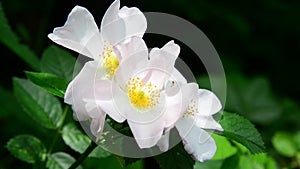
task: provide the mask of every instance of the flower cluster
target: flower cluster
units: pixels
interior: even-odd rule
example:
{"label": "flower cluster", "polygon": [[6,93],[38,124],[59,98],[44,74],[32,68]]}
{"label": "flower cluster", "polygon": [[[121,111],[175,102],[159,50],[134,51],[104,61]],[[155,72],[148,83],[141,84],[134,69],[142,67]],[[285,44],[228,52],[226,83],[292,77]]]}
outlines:
{"label": "flower cluster", "polygon": [[222,127],[211,116],[220,111],[221,104],[217,97],[210,91],[198,88],[197,83],[189,83],[174,66],[180,51],[180,47],[172,41],[169,42],[161,48],[153,48],[149,53],[147,46],[142,38],[147,28],[147,23],[144,14],[137,8],[120,7],[120,1],[116,0],[108,9],[103,17],[99,31],[93,17],[87,9],[77,6],[70,13],[64,26],[56,28],[48,37],[56,43],[93,59],[86,63],[78,75],[69,83],[64,100],[73,107],[74,118],[79,121],[91,120],[90,130],[95,137],[100,137],[104,126],[106,115],[120,123],[127,121],[139,148],[149,148],[157,145],[161,151],[167,151],[169,147],[169,133],[172,128],[176,128],[185,146],[186,151],[199,161],[203,161],[212,158],[216,150],[215,142],[204,129],[223,131]]}

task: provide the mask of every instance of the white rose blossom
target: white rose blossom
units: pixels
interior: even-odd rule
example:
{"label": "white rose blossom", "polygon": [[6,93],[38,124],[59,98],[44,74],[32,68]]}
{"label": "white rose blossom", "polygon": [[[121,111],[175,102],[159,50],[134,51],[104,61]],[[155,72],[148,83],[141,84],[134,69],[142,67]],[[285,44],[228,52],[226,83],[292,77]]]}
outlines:
{"label": "white rose blossom", "polygon": [[[223,129],[219,123],[214,120],[213,115],[219,112],[222,108],[221,103],[215,94],[208,90],[204,89],[199,89],[194,94],[191,99],[189,105],[184,114],[176,123],[175,126],[182,140],[185,150],[196,160],[202,162],[211,159],[214,155],[217,148],[214,139],[204,130],[208,130],[212,131],[215,130],[219,131],[223,131]],[[169,134],[170,128],[166,129],[164,134],[157,144],[161,151],[167,151],[169,147]],[[173,72],[174,77],[178,80],[174,83],[175,80],[171,79],[169,81],[173,82],[173,86],[170,86],[168,82],[166,85],[168,87],[179,86],[187,83],[186,79],[178,72]]]}
{"label": "white rose blossom", "polygon": [[101,23],[100,32],[92,15],[85,7],[75,6],[70,13],[64,26],[55,28],[52,33],[47,36],[56,43],[86,56],[94,60],[85,64],[81,71],[69,84],[65,94],[65,102],[72,105],[72,109],[74,110],[74,118],[80,121],[85,121],[92,117],[91,128],[91,132],[97,137],[99,137],[102,131],[106,114],[100,108],[90,104],[87,106],[83,99],[90,99],[94,97],[94,79],[96,78],[105,81],[109,81],[112,77],[120,64],[125,60],[128,55],[126,55],[127,49],[129,51],[138,46],[126,46],[131,41],[135,41],[135,38],[142,37],[146,30],[147,26],[146,18],[138,8],[132,7],[133,8],[123,7],[120,10],[120,4],[119,0],[115,0],[111,5],[106,12]]}
{"label": "white rose blossom", "polygon": [[175,61],[179,55],[180,47],[172,41],[168,43],[160,49],[154,48],[149,53],[146,45],[142,38],[147,28],[146,18],[139,9],[124,7],[120,9],[120,1],[116,0],[108,9],[103,17],[99,31],[93,17],[86,8],[78,6],[74,7],[63,27],[56,28],[48,37],[56,43],[93,59],[85,64],[81,71],[69,84],[65,94],[65,102],[72,105],[75,118],[80,121],[85,121],[91,118],[91,132],[97,139],[101,135],[107,114],[117,122],[127,121],[137,143],[140,148],[148,148],[158,145],[163,152],[169,149],[169,132],[175,126],[183,141],[184,149],[196,159],[201,162],[212,158],[216,151],[215,142],[205,130],[214,130],[223,131],[222,127],[213,119],[213,115],[220,111],[222,106],[217,97],[210,91],[198,88],[197,83],[188,83],[178,70],[174,68]]}
{"label": "white rose blossom", "polygon": [[[196,83],[190,83],[175,87],[171,90],[167,89],[164,85],[168,79],[172,76],[172,72],[175,70],[174,65],[180,51],[180,47],[172,41],[171,41],[160,49],[153,47],[148,56],[148,52],[140,52],[132,50],[129,58],[124,61],[119,67],[114,76],[112,81],[105,81],[105,90],[101,90],[101,92],[95,92],[95,98],[96,104],[100,106],[102,110],[106,112],[111,118],[118,122],[122,122],[127,121],[137,143],[140,148],[149,148],[155,146],[163,134],[164,129],[167,128],[173,127],[176,122],[183,114],[187,108],[191,97],[193,93],[197,92],[198,86]],[[138,50],[140,51],[147,51],[147,47],[141,38],[130,45],[139,46],[145,50]],[[88,102],[92,102],[92,100],[85,100]],[[99,84],[97,79],[95,83]],[[104,86],[103,83],[99,86]]]}

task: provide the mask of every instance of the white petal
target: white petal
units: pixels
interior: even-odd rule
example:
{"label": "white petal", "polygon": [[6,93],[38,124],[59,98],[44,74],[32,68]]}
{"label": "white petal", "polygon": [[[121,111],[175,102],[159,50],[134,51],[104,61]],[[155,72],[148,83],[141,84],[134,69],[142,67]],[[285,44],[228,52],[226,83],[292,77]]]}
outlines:
{"label": "white petal", "polygon": [[67,87],[64,97],[64,102],[71,105],[73,102],[73,94],[72,89],[73,91],[73,86],[74,80],[70,82]]}
{"label": "white petal", "polygon": [[[119,66],[114,76],[113,82],[114,81],[116,81],[118,85],[122,87],[125,91],[125,86],[126,86],[130,78],[132,78],[141,70],[142,70],[147,67],[148,61],[148,54],[147,56],[145,52],[140,52],[142,53],[138,53],[126,58]],[[146,55],[143,55],[144,54]]]}
{"label": "white petal", "polygon": [[90,127],[91,133],[97,138],[99,138],[101,136],[104,126],[106,113],[101,110],[95,103],[90,102],[86,104],[86,108],[88,112],[89,115],[92,119]]}
{"label": "white petal", "polygon": [[180,46],[174,43],[173,39],[172,41],[170,41],[161,48],[162,51],[167,53],[169,55],[175,57],[175,61],[178,56],[180,52]]}
{"label": "white petal", "polygon": [[138,57],[147,57],[148,55],[148,49],[143,39],[139,37],[133,37],[126,43],[122,43],[114,47],[116,48],[115,52],[118,52],[121,57],[121,63],[125,59],[132,56],[137,56],[138,54]]}
{"label": "white petal", "polygon": [[113,97],[112,101],[116,111],[128,120],[132,122],[145,124],[146,123],[150,123],[160,118],[162,118],[163,114],[163,110],[165,105],[165,98],[162,94],[158,101],[160,102],[154,107],[150,109],[142,110],[135,107],[131,103],[127,92],[122,90],[121,88],[115,85],[112,86],[114,86],[113,91]]}
{"label": "white petal", "polygon": [[118,14],[120,6],[120,2],[119,0],[115,0],[110,6],[107,10],[103,17],[102,21],[101,22],[101,29],[109,24],[114,21],[118,19],[119,19]]}
{"label": "white petal", "polygon": [[[163,64],[169,63],[169,65],[174,67],[175,63],[175,61],[177,58],[180,52],[180,48],[179,45],[175,44],[173,40],[165,44],[161,49],[155,48],[154,48],[150,51],[149,58],[150,56],[150,61],[152,60],[154,62],[166,62]],[[171,69],[172,71],[174,70],[172,69]]]}
{"label": "white petal", "polygon": [[147,23],[146,19],[144,15],[139,9],[135,7],[129,8],[125,6],[120,9],[119,13],[120,19],[121,17],[124,21],[126,29],[126,37],[129,38],[133,36],[137,36],[141,37],[143,36],[145,32],[147,27]]}
{"label": "white petal", "polygon": [[147,26],[146,18],[145,17],[143,13],[137,8],[133,7],[134,8],[123,7],[123,8],[119,10],[120,6],[120,4],[119,0],[116,0],[109,8],[105,14],[102,21],[101,26],[101,32],[103,36],[104,39],[110,42],[114,45],[125,40],[134,36],[137,36],[142,37],[146,30]]}
{"label": "white petal", "polygon": [[196,125],[201,128],[206,129],[214,130],[223,131],[223,129],[221,125],[217,122],[216,122],[212,116],[207,116],[195,115],[195,117],[191,116],[194,120],[195,121],[195,125]]}
{"label": "white petal", "polygon": [[174,69],[171,76],[169,80],[166,81],[164,87],[168,92],[169,95],[172,95],[178,92],[176,89],[179,89],[179,86],[186,84],[187,84],[187,81],[182,75],[175,67]]}
{"label": "white petal", "polygon": [[221,110],[222,106],[220,101],[215,94],[208,90],[204,89],[199,89],[198,94],[198,110],[200,115],[205,116],[210,116],[214,114],[215,114]]}
{"label": "white petal", "polygon": [[90,127],[91,133],[97,138],[99,138],[102,134],[104,126],[105,121],[105,117],[106,115],[104,112],[104,116],[98,119],[94,118],[96,119],[92,119]]}
{"label": "white petal", "polygon": [[151,64],[151,67],[153,67],[161,69],[169,73],[170,74],[172,73],[175,65],[175,60],[176,60],[178,56],[180,51],[180,47],[172,41],[170,41],[164,46],[160,49],[156,48],[153,48],[150,52],[149,56]]}
{"label": "white petal", "polygon": [[94,61],[92,61],[85,63],[85,64],[81,70],[78,74],[69,84],[65,93],[64,101],[69,104],[73,104],[74,100],[80,98],[84,98],[84,96],[88,96],[85,98],[91,98],[92,95],[93,97],[93,91],[94,89],[92,87],[94,83],[97,76],[97,72],[98,62]]}
{"label": "white petal", "polygon": [[120,123],[121,123],[125,121],[125,117],[119,113],[119,111],[117,107],[112,100],[106,101],[102,101],[99,100],[95,102],[100,106],[102,110],[106,113],[114,120]]}
{"label": "white petal", "polygon": [[170,133],[169,131],[165,133],[157,143],[157,145],[162,152],[166,152],[169,148],[169,137]]}
{"label": "white petal", "polygon": [[190,102],[195,96],[196,98],[196,93],[198,89],[198,85],[195,83],[190,83],[180,86],[180,90],[174,95],[173,95],[170,96],[166,94],[166,110],[164,113],[164,117],[163,117],[166,123],[166,127],[171,127],[175,124],[178,119],[182,117]]}
{"label": "white petal", "polygon": [[94,81],[98,63],[94,61],[93,61],[86,63],[80,72],[71,82],[68,86],[65,94],[65,98],[64,99],[65,103],[71,104],[73,109],[75,113],[74,116],[76,120],[82,121],[86,120],[89,118],[88,113],[85,107],[86,101],[85,103],[84,99],[92,99],[94,96]]}
{"label": "white petal", "polygon": [[132,132],[137,143],[140,148],[149,148],[155,146],[161,137],[163,133],[164,124],[161,120],[157,120],[151,123],[143,124],[136,123],[128,120],[128,123]]}
{"label": "white petal", "polygon": [[103,38],[103,39],[107,41],[107,43],[112,43],[113,46],[122,41],[125,40],[126,36],[126,29],[125,25],[124,20],[120,18],[118,14],[119,12],[120,4],[119,0],[117,0],[113,2],[106,12],[102,20],[101,25],[101,34]]}
{"label": "white petal", "polygon": [[60,45],[92,58],[96,59],[103,47],[99,31],[93,17],[87,9],[79,6],[75,6],[69,15],[67,20],[64,26],[62,27],[55,28],[52,33],[48,35],[50,39]]}
{"label": "white petal", "polygon": [[106,80],[100,79],[96,79],[94,83],[95,88],[94,93],[94,99],[99,100],[111,100],[112,98],[112,81],[105,79]]}
{"label": "white petal", "polygon": [[[108,97],[105,97],[101,96],[101,92],[99,93],[97,93],[96,100],[96,104],[100,106],[102,110],[108,114],[111,118],[120,123],[125,121],[126,117],[126,114],[122,113],[122,115],[120,110],[124,111],[124,108],[121,106],[124,105],[122,101],[121,104],[116,104],[115,100],[118,98],[120,98],[121,95],[116,95],[115,93],[119,94],[121,92],[120,90],[115,84],[111,83],[110,82],[109,88],[106,89],[109,91]],[[127,101],[126,99],[125,101]]]}
{"label": "white petal", "polygon": [[[177,59],[180,49],[180,47],[172,41],[170,41],[170,42],[160,49],[156,48],[153,48],[150,52],[149,57],[150,59],[148,67],[149,67],[156,70],[155,73],[153,70],[152,74],[154,73],[156,74],[151,76],[152,80],[151,81],[158,82],[160,83],[162,87],[165,83],[165,81],[169,79],[174,69],[175,64],[175,60]],[[172,48],[175,51],[171,51]]]}
{"label": "white petal", "polygon": [[203,162],[210,159],[214,156],[215,153],[217,148],[215,142],[209,134],[199,127],[189,122],[192,122],[184,118],[183,118],[176,123],[176,127],[183,141],[184,147],[187,152],[193,156],[193,158],[201,162]]}
{"label": "white petal", "polygon": [[186,84],[187,82],[187,81],[183,75],[175,68],[172,73],[172,79],[176,82],[174,83],[178,83],[178,85]]}

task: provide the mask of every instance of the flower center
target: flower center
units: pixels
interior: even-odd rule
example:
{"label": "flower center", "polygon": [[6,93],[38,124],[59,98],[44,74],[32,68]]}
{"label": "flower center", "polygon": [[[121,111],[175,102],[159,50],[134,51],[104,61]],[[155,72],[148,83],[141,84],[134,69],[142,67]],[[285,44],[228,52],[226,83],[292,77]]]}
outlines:
{"label": "flower center", "polygon": [[108,47],[104,41],[104,49],[102,53],[102,56],[104,60],[103,61],[103,65],[107,72],[106,78],[111,78],[109,77],[113,76],[117,69],[119,65],[119,61],[116,55],[113,50],[113,48],[111,42],[109,46]]}
{"label": "flower center", "polygon": [[158,88],[150,83],[146,84],[141,81],[139,77],[135,77],[137,78],[129,79],[127,86],[128,96],[132,105],[141,110],[152,108],[158,104],[159,103],[160,93]]}
{"label": "flower center", "polygon": [[193,99],[192,99],[187,109],[184,114],[184,116],[193,116],[198,112],[198,108],[195,100]]}

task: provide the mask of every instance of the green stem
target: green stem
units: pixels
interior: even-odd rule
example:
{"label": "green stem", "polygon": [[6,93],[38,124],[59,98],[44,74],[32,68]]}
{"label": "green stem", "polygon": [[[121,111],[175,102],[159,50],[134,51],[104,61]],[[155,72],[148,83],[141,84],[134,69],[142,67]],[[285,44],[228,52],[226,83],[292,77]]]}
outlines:
{"label": "green stem", "polygon": [[96,149],[97,145],[95,142],[91,141],[91,144],[89,146],[79,157],[69,168],[70,169],[76,169],[88,156],[94,149],[95,147]]}
{"label": "green stem", "polygon": [[65,106],[63,114],[61,119],[58,125],[57,133],[56,134],[53,140],[50,148],[49,149],[48,154],[51,154],[52,151],[61,133],[61,129],[65,120],[65,118],[69,109],[69,108],[68,104],[67,106]]}
{"label": "green stem", "polygon": [[69,107],[67,104],[64,109],[62,117],[58,125],[58,131],[60,132],[61,129],[63,125],[67,114],[69,109]]}

